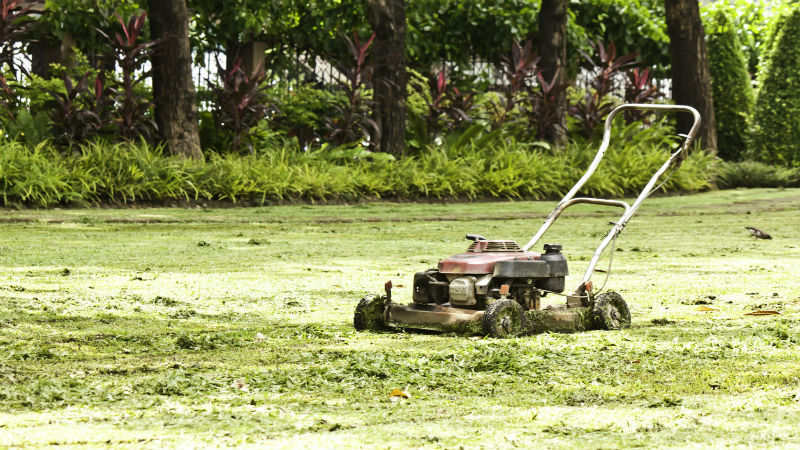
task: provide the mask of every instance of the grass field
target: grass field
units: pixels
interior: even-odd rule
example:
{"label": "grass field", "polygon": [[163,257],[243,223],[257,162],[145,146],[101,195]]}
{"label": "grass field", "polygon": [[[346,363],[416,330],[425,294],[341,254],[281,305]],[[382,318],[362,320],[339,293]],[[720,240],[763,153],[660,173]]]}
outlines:
{"label": "grass field", "polygon": [[[357,333],[351,326],[353,308],[361,295],[378,290],[388,278],[398,285],[394,296],[409,298],[412,273],[435,265],[438,259],[467,248],[466,232],[526,242],[555,202],[509,202],[462,204],[369,204],[346,206],[283,206],[242,209],[129,209],[0,211],[0,447],[24,448],[377,448],[381,449],[606,448],[799,448],[800,439],[800,189],[790,190],[736,190],[648,200],[618,241],[608,288],[619,291],[632,307],[633,327],[621,332],[595,331],[570,335],[547,334],[508,340],[416,333]],[[574,287],[614,213],[591,205],[570,209],[544,241],[562,243],[571,266],[568,288]],[[752,240],[743,226],[756,226],[774,235],[771,241]],[[405,389],[412,397],[402,402],[389,401],[394,388]],[[746,316],[753,310],[776,310],[780,315]]]}

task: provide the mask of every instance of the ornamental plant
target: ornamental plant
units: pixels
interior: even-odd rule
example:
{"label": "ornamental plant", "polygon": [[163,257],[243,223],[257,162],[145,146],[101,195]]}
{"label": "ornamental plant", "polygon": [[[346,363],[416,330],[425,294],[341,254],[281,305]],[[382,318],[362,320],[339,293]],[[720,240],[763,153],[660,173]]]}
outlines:
{"label": "ornamental plant", "polygon": [[145,64],[150,58],[152,50],[162,42],[158,40],[144,40],[142,36],[146,23],[146,12],[137,15],[133,15],[125,22],[117,13],[116,17],[122,32],[117,32],[110,36],[102,31],[98,30],[108,41],[108,48],[121,72],[119,78],[114,84],[115,93],[116,111],[114,119],[119,135],[126,140],[133,140],[141,137],[148,140],[154,136],[157,127],[150,114],[153,107],[152,101],[141,93],[145,80],[150,76],[150,70],[145,68]]}
{"label": "ornamental plant", "polygon": [[760,85],[756,98],[750,144],[748,150],[750,157],[757,160],[789,166],[797,166],[800,162],[800,76],[800,8],[794,8],[781,22],[780,28],[775,31],[773,40],[765,61],[763,74],[760,78]]}
{"label": "ornamental plant", "polygon": [[261,120],[266,118],[275,109],[263,86],[267,80],[267,76],[263,68],[258,67],[249,75],[244,69],[241,58],[234,63],[230,70],[226,71],[219,67],[219,72],[223,74],[221,78],[222,84],[212,89],[216,99],[214,114],[215,121],[218,127],[232,133],[232,149],[238,152],[244,145],[250,153],[254,153],[254,148],[250,137],[250,132]]}
{"label": "ornamental plant", "polygon": [[747,117],[754,105],[754,95],[744,56],[732,23],[724,11],[718,9],[712,17],[712,21],[706,24],[709,66],[712,83],[714,110],[717,125],[718,155],[725,160],[739,160],[745,155],[746,143]]}
{"label": "ornamental plant", "polygon": [[337,69],[344,75],[345,80],[339,84],[346,97],[344,102],[334,105],[338,115],[333,117],[327,117],[325,121],[329,138],[337,145],[355,142],[362,139],[374,142],[380,140],[380,127],[370,116],[366,108],[368,102],[363,98],[364,82],[371,77],[371,66],[366,63],[370,47],[375,37],[374,32],[366,42],[361,43],[357,35],[353,32],[353,39],[345,37],[344,39],[351,57],[337,65]]}

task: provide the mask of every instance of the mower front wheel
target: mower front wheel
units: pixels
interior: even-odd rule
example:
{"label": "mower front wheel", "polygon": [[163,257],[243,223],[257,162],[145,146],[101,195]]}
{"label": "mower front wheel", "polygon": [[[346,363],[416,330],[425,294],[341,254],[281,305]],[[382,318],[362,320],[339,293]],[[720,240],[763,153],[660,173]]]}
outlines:
{"label": "mower front wheel", "polygon": [[628,306],[620,294],[616,292],[606,292],[598,295],[595,299],[593,309],[593,322],[598,329],[609,330],[616,330],[624,328],[629,328],[631,325],[631,315]]}
{"label": "mower front wheel", "polygon": [[491,303],[486,309],[483,318],[483,330],[485,334],[498,338],[516,337],[522,335],[525,329],[525,315],[524,310],[521,305],[514,300],[508,299],[502,299]]}
{"label": "mower front wheel", "polygon": [[367,330],[374,331],[378,331],[387,329],[384,314],[386,303],[386,297],[375,294],[363,297],[359,302],[355,309],[354,318],[354,326],[356,330],[361,331]]}

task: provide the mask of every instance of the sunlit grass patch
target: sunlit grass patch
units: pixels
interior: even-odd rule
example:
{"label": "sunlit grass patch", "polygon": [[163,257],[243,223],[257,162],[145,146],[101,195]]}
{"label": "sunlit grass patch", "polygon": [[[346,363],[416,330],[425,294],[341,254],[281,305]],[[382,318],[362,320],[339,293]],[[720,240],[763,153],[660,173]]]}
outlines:
{"label": "sunlit grass patch", "polygon": [[[553,205],[547,202],[406,205],[389,203],[350,206],[237,208],[211,211],[175,209],[5,211],[0,242],[0,446],[142,447],[339,448],[707,448],[792,448],[800,445],[800,293],[795,269],[798,259],[800,190],[743,190],[649,199],[619,239],[608,284],[631,304],[633,328],[618,332],[594,331],[571,335],[548,334],[505,340],[410,332],[361,334],[351,328],[354,302],[392,278],[398,300],[409,299],[412,274],[465,247],[467,232],[526,241]],[[612,215],[597,207],[577,207],[558,222],[547,242],[561,242],[570,263],[569,289],[577,282]],[[765,228],[775,239],[754,241],[743,226]],[[410,399],[394,402],[388,397],[395,387],[409,392]],[[745,316],[760,309],[779,312],[770,316]]]}

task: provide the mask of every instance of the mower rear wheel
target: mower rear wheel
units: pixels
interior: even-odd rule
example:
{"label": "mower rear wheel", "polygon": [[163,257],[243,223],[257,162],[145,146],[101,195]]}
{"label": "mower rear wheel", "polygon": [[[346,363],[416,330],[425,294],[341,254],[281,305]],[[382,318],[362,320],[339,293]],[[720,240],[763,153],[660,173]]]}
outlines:
{"label": "mower rear wheel", "polygon": [[369,330],[374,331],[385,330],[387,327],[385,321],[384,314],[386,303],[386,297],[375,294],[365,296],[361,299],[355,309],[354,318],[354,328],[359,331]]}
{"label": "mower rear wheel", "polygon": [[619,293],[615,292],[606,292],[598,295],[595,299],[593,309],[593,322],[598,329],[609,330],[616,330],[624,328],[629,328],[631,324],[631,315],[628,306]]}
{"label": "mower rear wheel", "polygon": [[497,338],[516,337],[524,333],[525,327],[525,315],[523,307],[514,300],[508,299],[501,299],[490,304],[485,311],[483,318],[483,329],[484,333]]}

